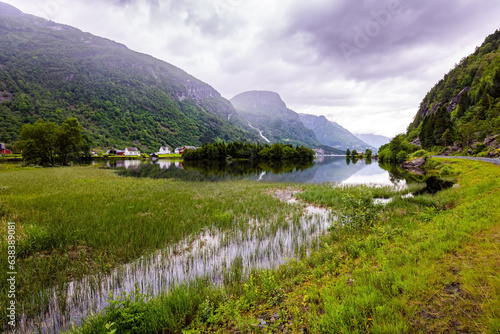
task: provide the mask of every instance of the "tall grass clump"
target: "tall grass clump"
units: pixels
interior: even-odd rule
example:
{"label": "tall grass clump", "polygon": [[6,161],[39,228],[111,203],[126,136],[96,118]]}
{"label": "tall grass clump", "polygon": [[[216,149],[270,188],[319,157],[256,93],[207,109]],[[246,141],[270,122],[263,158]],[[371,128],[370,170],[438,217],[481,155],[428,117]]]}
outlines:
{"label": "tall grass clump", "polygon": [[140,292],[140,288],[136,285],[136,290],[129,294],[124,294],[117,296],[110,295],[109,304],[102,313],[89,318],[78,328],[68,331],[67,333],[89,334],[108,333],[145,333],[177,333],[188,326],[198,317],[202,317],[204,312],[206,317],[211,316],[210,305],[218,305],[222,298],[221,291],[211,287],[205,280],[201,279],[189,285],[184,284],[176,287],[167,292],[153,298],[149,295]]}

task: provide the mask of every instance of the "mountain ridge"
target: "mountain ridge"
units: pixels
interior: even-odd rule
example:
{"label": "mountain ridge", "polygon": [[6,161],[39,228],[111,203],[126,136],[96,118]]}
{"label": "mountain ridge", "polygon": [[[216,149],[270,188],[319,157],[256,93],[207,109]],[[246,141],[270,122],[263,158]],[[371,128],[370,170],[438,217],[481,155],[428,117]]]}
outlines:
{"label": "mountain ridge", "polygon": [[355,149],[359,151],[364,151],[369,149],[375,152],[376,148],[368,144],[354,135],[349,131],[337,123],[329,120],[324,116],[319,116],[307,114],[299,114],[300,119],[306,127],[314,131],[318,140],[324,145],[330,146],[344,151],[348,149],[352,150]]}
{"label": "mountain ridge", "polygon": [[222,97],[214,88],[175,66],[147,55],[130,50],[125,45],[81,31],[76,28],[26,14],[7,4],[0,3],[0,142],[12,142],[17,140],[18,131],[22,124],[33,123],[40,118],[60,123],[68,117],[77,117],[87,133],[97,146],[129,146],[136,145],[154,150],[156,146],[167,144],[171,146],[196,145],[218,140],[253,140],[258,137],[237,121],[237,115],[230,102]]}
{"label": "mountain ridge", "polygon": [[383,145],[389,143],[391,140],[391,138],[385,136],[372,134],[355,134],[353,135],[362,140],[368,144],[377,148],[379,148]]}
{"label": "mountain ridge", "polygon": [[272,143],[283,142],[287,142],[296,145],[304,145],[315,148],[322,145],[316,138],[314,132],[303,125],[297,113],[287,107],[285,102],[281,98],[279,94],[275,92],[254,90],[241,93],[229,99],[241,119],[261,131],[263,135]]}

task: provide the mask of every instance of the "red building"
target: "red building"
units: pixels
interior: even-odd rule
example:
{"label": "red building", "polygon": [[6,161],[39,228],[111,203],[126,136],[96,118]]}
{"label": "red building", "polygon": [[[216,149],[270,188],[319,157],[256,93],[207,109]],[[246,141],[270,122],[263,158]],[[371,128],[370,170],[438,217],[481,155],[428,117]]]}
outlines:
{"label": "red building", "polygon": [[12,154],[12,151],[7,149],[6,148],[4,143],[0,143],[0,154]]}

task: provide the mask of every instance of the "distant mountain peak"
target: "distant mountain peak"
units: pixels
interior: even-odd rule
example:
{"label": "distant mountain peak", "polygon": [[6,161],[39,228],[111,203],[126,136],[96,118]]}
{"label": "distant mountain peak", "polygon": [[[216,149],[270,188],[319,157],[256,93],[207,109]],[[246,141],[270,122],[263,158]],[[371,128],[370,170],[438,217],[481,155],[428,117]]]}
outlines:
{"label": "distant mountain peak", "polygon": [[285,102],[283,101],[278,93],[270,91],[248,91],[237,95],[230,100],[234,107],[241,110],[246,111],[254,112],[271,111],[279,111],[287,109]]}
{"label": "distant mountain peak", "polygon": [[370,145],[374,146],[374,147],[378,148],[383,145],[389,143],[391,139],[388,137],[380,135],[368,134],[354,134],[354,135]]}
{"label": "distant mountain peak", "polygon": [[315,148],[321,145],[316,138],[313,131],[305,127],[301,122],[297,113],[292,110],[288,109],[285,103],[281,98],[279,94],[271,91],[248,91],[237,95],[230,100],[240,117],[256,131],[257,131],[272,143],[284,142],[296,145],[304,145]]}
{"label": "distant mountain peak", "polygon": [[5,16],[14,16],[21,15],[24,13],[12,5],[2,2],[0,2],[0,15]]}
{"label": "distant mountain peak", "polygon": [[343,150],[350,149],[362,150],[363,151],[368,148],[373,150],[373,147],[357,137],[337,123],[330,121],[323,115],[320,116],[308,114],[299,114],[300,119],[306,128],[313,130],[318,140],[321,144]]}

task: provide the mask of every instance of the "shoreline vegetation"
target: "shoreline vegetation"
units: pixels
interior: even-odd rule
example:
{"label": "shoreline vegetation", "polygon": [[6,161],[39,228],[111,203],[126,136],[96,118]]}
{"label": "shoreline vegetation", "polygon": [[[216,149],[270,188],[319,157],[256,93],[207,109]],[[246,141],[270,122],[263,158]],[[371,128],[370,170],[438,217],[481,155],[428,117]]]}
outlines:
{"label": "shoreline vegetation", "polygon": [[211,144],[206,144],[195,150],[188,149],[183,154],[183,159],[186,161],[215,160],[222,161],[234,159],[257,161],[281,161],[279,160],[289,161],[293,160],[298,161],[312,161],[314,158],[314,151],[304,146],[296,146],[279,143],[270,145],[270,144],[234,142],[227,143],[223,142],[218,142]]}
{"label": "shoreline vegetation", "polygon": [[[2,226],[13,220],[18,226],[18,301],[28,314],[37,314],[47,306],[42,291],[53,286],[59,286],[58,298],[63,300],[65,283],[93,274],[106,274],[116,267],[208,229],[228,230],[246,228],[250,219],[273,220],[279,225],[287,216],[301,215],[297,208],[270,195],[283,187],[294,192],[301,201],[329,208],[338,216],[338,221],[323,239],[319,250],[272,270],[254,270],[249,277],[242,276],[238,264],[229,269],[223,287],[213,286],[202,278],[195,283],[180,286],[153,298],[138,290],[130,295],[114,296],[105,313],[91,316],[80,327],[71,329],[69,333],[101,333],[113,332],[155,333],[172,332],[199,333],[233,331],[316,332],[497,332],[500,328],[500,277],[496,268],[500,267],[500,255],[498,251],[500,212],[494,209],[500,206],[500,170],[497,166],[481,162],[432,158],[425,163],[428,172],[455,179],[458,185],[438,193],[404,196],[400,191],[362,186],[336,188],[329,185],[278,185],[242,181],[227,183],[192,183],[168,180],[123,178],[110,171],[92,167],[30,168],[12,165],[0,165],[0,193]],[[393,198],[385,207],[374,203],[373,198]],[[2,298],[6,298],[7,280],[2,277]],[[1,247],[5,251],[7,246],[4,227]]]}

